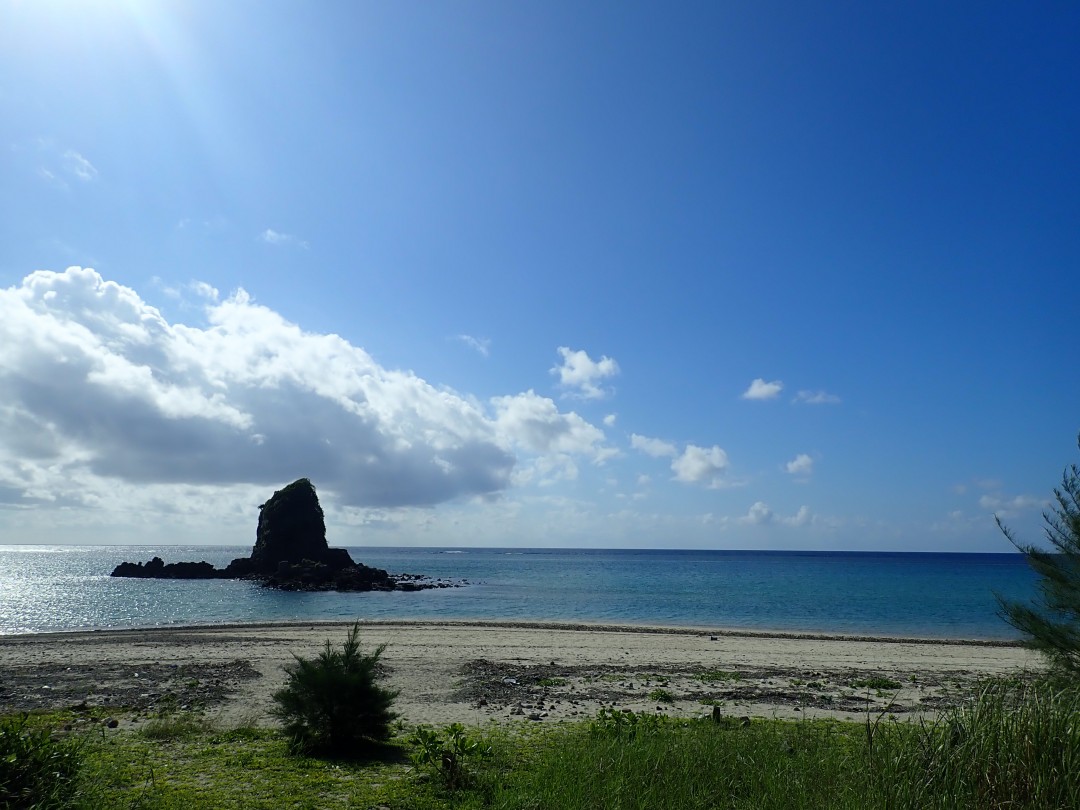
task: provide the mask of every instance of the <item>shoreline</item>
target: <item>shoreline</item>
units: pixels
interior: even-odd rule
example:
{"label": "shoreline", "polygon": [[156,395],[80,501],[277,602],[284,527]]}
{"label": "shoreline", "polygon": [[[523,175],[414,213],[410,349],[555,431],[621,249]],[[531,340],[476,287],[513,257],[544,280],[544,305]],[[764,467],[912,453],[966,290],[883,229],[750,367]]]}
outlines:
{"label": "shoreline", "polygon": [[577,622],[506,619],[375,619],[337,619],[297,620],[155,625],[109,628],[71,629],[0,634],[0,645],[8,640],[133,634],[170,631],[185,632],[229,629],[318,628],[349,628],[357,621],[361,627],[399,627],[430,626],[470,628],[504,628],[590,632],[631,633],[727,637],[732,638],[867,642],[884,644],[977,646],[1011,648],[1023,648],[1023,641],[1018,639],[944,637],[905,635],[841,633],[771,629],[595,622]]}
{"label": "shoreline", "polygon": [[[566,623],[361,620],[361,646],[366,652],[387,643],[382,659],[388,686],[401,691],[396,705],[405,724],[560,722],[590,719],[602,707],[689,717],[715,712],[740,717],[829,717],[858,721],[877,711],[918,718],[965,700],[985,677],[1027,676],[1041,668],[1041,658],[1016,642],[999,642],[806,634],[648,626]],[[229,624],[0,636],[0,712],[36,709],[115,710],[130,725],[164,710],[199,709],[223,724],[268,724],[273,692],[284,683],[284,668],[297,654],[308,658],[342,642],[352,621]]]}

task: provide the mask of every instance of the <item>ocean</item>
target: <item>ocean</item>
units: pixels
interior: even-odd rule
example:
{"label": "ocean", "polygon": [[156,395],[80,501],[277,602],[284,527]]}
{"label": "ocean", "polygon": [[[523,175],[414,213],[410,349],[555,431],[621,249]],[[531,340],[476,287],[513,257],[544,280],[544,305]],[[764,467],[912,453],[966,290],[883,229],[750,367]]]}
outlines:
{"label": "ocean", "polygon": [[580,622],[935,638],[1010,639],[1018,634],[998,616],[994,592],[1024,600],[1035,594],[1035,578],[1021,554],[516,549],[348,548],[355,560],[396,573],[414,573],[467,582],[463,587],[408,593],[285,593],[241,581],[183,581],[112,579],[108,574],[121,560],[145,561],[156,555],[168,562],[205,560],[219,566],[250,553],[250,547],[29,546],[0,546],[0,635],[73,630],[154,627],[242,622],[377,619],[440,619]]}

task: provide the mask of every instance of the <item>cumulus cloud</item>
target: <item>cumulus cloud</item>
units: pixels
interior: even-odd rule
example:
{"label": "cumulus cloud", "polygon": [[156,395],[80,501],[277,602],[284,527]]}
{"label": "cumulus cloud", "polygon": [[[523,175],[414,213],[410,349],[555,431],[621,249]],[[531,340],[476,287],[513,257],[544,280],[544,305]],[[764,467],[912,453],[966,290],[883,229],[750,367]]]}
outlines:
{"label": "cumulus cloud", "polygon": [[653,457],[674,457],[678,455],[677,447],[673,444],[660,439],[643,436],[635,433],[631,435],[631,447]]}
{"label": "cumulus cloud", "polygon": [[718,446],[703,448],[689,443],[682,454],[673,460],[671,468],[679,482],[703,484],[711,488],[719,488],[725,484],[724,474],[729,464],[726,453]]}
{"label": "cumulus cloud", "polygon": [[521,448],[537,455],[568,454],[583,455],[600,464],[613,456],[616,451],[604,444],[604,432],[573,412],[561,413],[553,400],[538,395],[531,389],[521,394],[495,397],[491,400],[495,413],[494,423],[498,437],[508,448]]}
{"label": "cumulus cloud", "polygon": [[491,339],[481,339],[465,334],[459,334],[455,338],[484,357],[488,357],[490,352]]}
{"label": "cumulus cloud", "polygon": [[259,235],[259,239],[268,244],[278,246],[293,246],[305,249],[309,247],[308,242],[292,234],[277,231],[268,227]]}
{"label": "cumulus cloud", "polygon": [[206,327],[169,322],[133,290],[107,280],[91,269],[71,268],[62,273],[38,271],[0,295],[0,490],[19,493],[24,502],[85,503],[120,487],[256,485],[264,490],[306,474],[345,505],[384,507],[434,504],[456,498],[496,493],[509,486],[517,450],[544,455],[584,455],[597,463],[612,456],[601,431],[573,413],[560,413],[554,403],[531,392],[493,400],[494,418],[476,401],[434,386],[411,373],[382,368],[364,350],[337,336],[307,332],[239,291],[221,301],[204,288]]}
{"label": "cumulus cloud", "polygon": [[806,525],[812,521],[813,517],[808,507],[802,504],[794,516],[780,519],[785,523],[794,526],[801,526]]}
{"label": "cumulus cloud", "polygon": [[751,383],[747,390],[740,396],[744,399],[753,400],[767,400],[776,398],[783,389],[783,384],[780,380],[768,382],[761,378],[756,378]]}
{"label": "cumulus cloud", "polygon": [[552,368],[551,373],[558,375],[560,385],[573,391],[574,395],[589,399],[602,398],[610,394],[610,389],[602,388],[599,383],[608,378],[615,376],[619,373],[619,366],[614,359],[603,355],[599,361],[595,361],[583,350],[572,350],[567,347],[559,347],[558,352],[562,358],[562,364]]}
{"label": "cumulus cloud", "polygon": [[822,404],[838,404],[842,401],[840,397],[822,390],[813,391],[809,390],[800,390],[792,401],[798,403],[815,405]]}
{"label": "cumulus cloud", "polygon": [[616,424],[617,418],[617,414],[613,413],[604,416],[602,421],[604,425],[608,427],[612,427]]}
{"label": "cumulus cloud", "polygon": [[808,454],[798,454],[793,460],[788,462],[785,466],[786,471],[791,475],[805,477],[810,475],[813,471],[813,460]]}
{"label": "cumulus cloud", "polygon": [[763,501],[756,501],[750,508],[747,514],[741,518],[740,521],[747,524],[758,525],[766,524],[772,522],[774,514],[770,508]]}

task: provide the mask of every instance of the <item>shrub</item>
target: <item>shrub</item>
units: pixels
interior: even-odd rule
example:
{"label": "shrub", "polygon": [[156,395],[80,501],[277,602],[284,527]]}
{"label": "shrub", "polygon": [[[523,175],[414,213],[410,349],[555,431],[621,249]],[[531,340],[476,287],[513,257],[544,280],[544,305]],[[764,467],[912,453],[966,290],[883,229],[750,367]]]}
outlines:
{"label": "shrub", "polygon": [[873,689],[881,691],[890,691],[902,689],[902,684],[897,680],[883,676],[874,676],[865,678],[853,680],[850,685],[854,688],[860,688]]}
{"label": "shrub", "polygon": [[360,654],[359,623],[355,623],[340,649],[333,649],[329,640],[317,658],[306,659],[294,654],[295,664],[286,666],[287,684],[272,697],[277,704],[272,714],[282,721],[293,750],[303,752],[347,756],[356,754],[373,743],[391,737],[391,724],[397,715],[390,709],[398,692],[381,687],[377,682],[379,676],[377,665],[386,645],[381,645],[370,655]]}
{"label": "shrub", "polygon": [[0,719],[0,806],[46,808],[68,806],[76,796],[78,774],[82,766],[82,752],[80,743],[74,739],[54,739],[49,729],[31,727],[26,714]]}
{"label": "shrub", "polygon": [[657,688],[648,693],[648,698],[652,701],[660,703],[675,703],[675,698],[673,693],[666,689],[661,688]]}
{"label": "shrub", "polygon": [[442,735],[429,726],[418,726],[409,741],[415,746],[412,757],[415,766],[439,777],[447,789],[454,790],[469,783],[473,762],[491,754],[491,744],[468,734],[463,724],[454,723],[446,726]]}
{"label": "shrub", "polygon": [[602,707],[588,726],[589,732],[593,737],[604,737],[633,739],[639,736],[655,734],[665,727],[665,722],[664,718],[642,712],[636,713],[629,709],[621,710],[611,707]]}
{"label": "shrub", "polygon": [[1038,599],[1032,605],[999,598],[1003,618],[1027,636],[1029,645],[1045,654],[1056,668],[1072,676],[1080,676],[1080,467],[1074,464],[1064,470],[1061,489],[1054,489],[1056,505],[1043,514],[1045,536],[1050,548],[1042,548],[1020,542],[996,516],[999,528],[1014,545],[1025,554],[1030,565],[1040,577]]}

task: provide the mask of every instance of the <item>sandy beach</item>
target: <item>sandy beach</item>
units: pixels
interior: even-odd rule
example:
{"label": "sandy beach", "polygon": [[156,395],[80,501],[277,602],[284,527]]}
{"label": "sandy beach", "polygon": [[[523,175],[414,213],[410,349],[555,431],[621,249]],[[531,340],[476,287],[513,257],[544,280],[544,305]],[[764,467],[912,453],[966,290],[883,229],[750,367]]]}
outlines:
{"label": "sandy beach", "polygon": [[[439,622],[362,622],[363,648],[388,644],[383,657],[388,685],[401,691],[396,706],[405,724],[462,722],[470,725],[556,722],[591,717],[602,706],[694,717],[716,709],[731,716],[864,718],[867,711],[916,716],[963,700],[983,677],[1036,672],[1041,660],[1034,653],[1010,643],[809,636],[670,628],[542,624]],[[268,723],[272,693],[284,683],[283,667],[295,654],[314,657],[329,639],[335,646],[344,639],[350,623],[301,623],[44,634],[0,637],[0,712],[40,708],[115,707],[124,724],[135,723],[165,708],[201,709],[223,724]]]}

